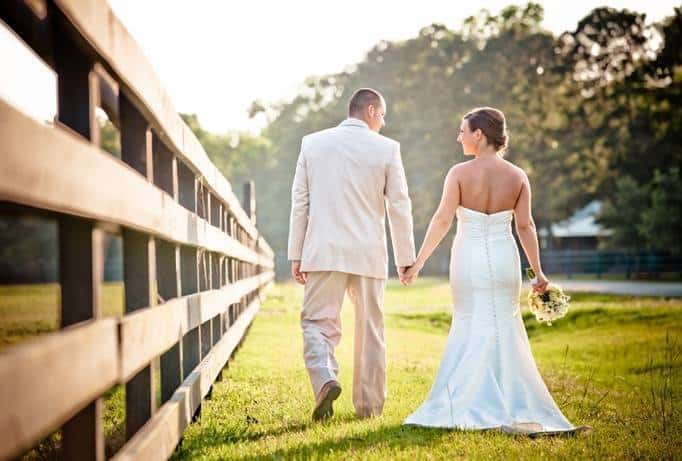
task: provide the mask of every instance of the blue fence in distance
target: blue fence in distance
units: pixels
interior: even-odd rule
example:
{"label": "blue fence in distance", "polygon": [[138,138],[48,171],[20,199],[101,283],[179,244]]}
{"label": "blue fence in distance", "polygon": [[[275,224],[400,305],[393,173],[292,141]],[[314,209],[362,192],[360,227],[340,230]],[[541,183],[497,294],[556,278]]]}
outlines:
{"label": "blue fence in distance", "polygon": [[541,258],[544,271],[549,274],[563,274],[569,277],[575,274],[592,274],[599,277],[605,275],[623,275],[628,278],[649,277],[654,277],[666,274],[673,274],[682,275],[682,257],[651,251],[585,250],[550,250],[541,250]]}

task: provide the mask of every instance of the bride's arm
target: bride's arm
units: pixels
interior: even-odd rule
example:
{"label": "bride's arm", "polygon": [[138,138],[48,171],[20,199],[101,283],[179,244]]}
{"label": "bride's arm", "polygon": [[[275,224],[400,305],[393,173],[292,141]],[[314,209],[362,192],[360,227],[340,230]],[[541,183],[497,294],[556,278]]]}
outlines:
{"label": "bride's arm", "polygon": [[410,281],[416,276],[435,249],[445,236],[450,228],[452,224],[455,214],[460,202],[460,197],[457,166],[451,168],[446,177],[440,203],[430,222],[426,234],[415,263],[405,274],[407,280]]}
{"label": "bride's arm", "polygon": [[548,281],[542,270],[539,255],[539,248],[535,224],[532,216],[531,207],[531,189],[529,181],[524,172],[522,189],[514,210],[516,230],[523,249],[530,264],[537,277],[538,282],[532,287],[538,291],[544,291]]}

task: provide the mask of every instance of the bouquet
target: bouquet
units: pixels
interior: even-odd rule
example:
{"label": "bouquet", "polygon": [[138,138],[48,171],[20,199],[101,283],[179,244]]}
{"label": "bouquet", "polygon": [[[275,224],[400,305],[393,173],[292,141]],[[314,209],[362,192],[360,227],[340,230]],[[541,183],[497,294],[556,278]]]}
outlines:
{"label": "bouquet", "polygon": [[[553,321],[566,315],[569,307],[570,297],[564,293],[561,287],[552,283],[548,283],[545,293],[538,293],[532,290],[528,293],[528,305],[531,311],[535,316],[537,321],[545,323],[550,327]],[[525,271],[532,282],[535,277],[535,273],[530,267]]]}

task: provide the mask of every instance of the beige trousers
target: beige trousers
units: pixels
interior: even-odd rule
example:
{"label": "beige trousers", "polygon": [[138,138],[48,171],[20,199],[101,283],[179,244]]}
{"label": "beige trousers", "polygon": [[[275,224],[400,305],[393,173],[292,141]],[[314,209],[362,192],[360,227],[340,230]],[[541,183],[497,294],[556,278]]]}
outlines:
{"label": "beige trousers", "polygon": [[333,352],[341,337],[340,313],[346,290],[355,308],[354,360],[352,401],[359,417],[381,415],[386,396],[386,358],[383,332],[384,328],[382,308],[385,284],[385,280],[338,272],[308,272],[301,317],[301,324],[303,332],[305,365],[309,374],[314,394],[316,398],[324,384],[331,380],[338,380],[339,366]]}

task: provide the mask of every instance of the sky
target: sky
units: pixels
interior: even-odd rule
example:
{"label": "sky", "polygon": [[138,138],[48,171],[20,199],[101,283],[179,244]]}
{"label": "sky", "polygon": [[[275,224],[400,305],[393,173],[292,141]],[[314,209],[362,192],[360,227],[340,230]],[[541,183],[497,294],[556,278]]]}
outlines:
{"label": "sky", "polygon": [[[264,121],[249,119],[247,111],[252,101],[276,102],[292,98],[306,77],[338,72],[362,60],[367,52],[381,40],[403,40],[416,36],[421,28],[433,23],[440,23],[454,29],[459,28],[463,20],[484,7],[495,13],[512,2],[508,0],[495,0],[483,2],[460,2],[440,0],[422,0],[415,2],[345,0],[341,2],[302,0],[288,2],[257,0],[234,2],[214,0],[108,0],[112,9],[136,40],[151,63],[178,111],[197,114],[202,125],[210,131],[221,133],[238,130],[258,132]],[[34,56],[0,20],[0,59],[5,70],[0,72],[0,96],[38,120],[51,120],[56,110],[55,74]],[[577,22],[595,7],[607,5],[646,13],[648,22],[657,21],[671,14],[680,1],[668,0],[611,0],[548,0],[541,3],[545,10],[544,27],[556,34],[575,28]]]}

